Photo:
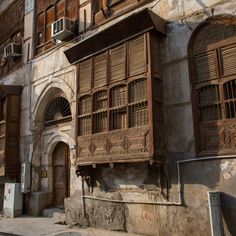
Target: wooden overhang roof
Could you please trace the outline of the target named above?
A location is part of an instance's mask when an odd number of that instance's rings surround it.
[[[104,50],[130,38],[142,33],[149,31],[153,29],[157,30],[158,32],[164,35],[166,34],[166,21],[147,8],[143,10],[131,15],[98,33],[97,33],[90,37],[86,39],[79,42],[70,48],[64,51],[67,58],[70,63],[73,64],[94,54]]]
[[[1,99],[9,95],[17,95],[21,94],[22,90],[22,87],[21,86],[13,85],[0,85],[0,99]]]

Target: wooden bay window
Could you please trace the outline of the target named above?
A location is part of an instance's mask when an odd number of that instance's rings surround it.
[[[236,18],[230,18],[231,24],[228,24],[227,16],[222,18],[219,15],[219,19],[211,19],[202,26],[198,28],[198,31],[191,40],[190,47],[189,46],[193,96],[192,95],[195,122],[196,150],[199,155],[212,155],[231,154],[236,152],[236,144],[234,136],[235,132],[236,118],[236,47]],[[198,40],[203,38],[207,38],[207,40]],[[209,28],[211,33],[209,35]]]
[[[164,155],[163,93],[163,85],[161,73],[161,47],[160,49],[161,34],[165,34],[165,22],[159,17],[149,10],[145,9],[124,19],[108,28],[82,41],[65,51],[67,58],[70,63],[77,63],[78,75],[78,133],[77,142],[78,148],[77,157],[77,165],[86,165],[106,163],[112,163],[146,161],[160,163]],[[114,7],[126,1],[112,2]],[[116,29],[122,29],[118,35]],[[137,22],[143,22],[143,24],[137,24]],[[84,108],[86,101],[88,105]]]

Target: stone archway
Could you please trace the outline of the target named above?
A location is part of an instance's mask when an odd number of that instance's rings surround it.
[[[70,162],[69,147],[66,143],[62,142],[58,142],[52,153],[52,163],[53,183],[53,199],[52,204],[55,208],[56,207],[64,208],[64,199],[68,197],[69,197],[70,191]]]

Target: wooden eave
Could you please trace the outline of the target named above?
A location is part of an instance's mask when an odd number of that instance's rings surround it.
[[[13,85],[0,85],[0,99],[5,97],[9,95],[17,95],[21,94],[22,90],[22,87],[21,86]]]
[[[132,37],[137,35],[154,29],[162,35],[166,35],[166,21],[147,8],[137,13],[133,14],[98,33],[86,39],[81,41],[70,48],[64,51],[67,58],[70,63],[73,64],[94,54],[113,46],[118,43],[127,40]]]

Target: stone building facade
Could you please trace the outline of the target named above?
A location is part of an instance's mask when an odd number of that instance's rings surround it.
[[[19,138],[19,153],[19,164],[29,163],[31,167],[30,190],[24,194],[26,210],[29,214],[40,215],[45,207],[61,207],[65,209],[67,223],[85,225],[112,230],[119,230],[146,235],[210,235],[211,231],[207,191],[220,191],[223,226],[225,235],[235,235],[236,229],[234,225],[236,214],[234,185],[236,178],[235,122],[236,110],[236,72],[235,68],[236,56],[236,4],[234,0],[195,1],[147,0],[138,1],[118,0],[103,1],[77,0],[44,1],[16,0],[9,1],[3,0],[0,4],[0,60],[0,100],[7,99],[12,95],[8,87],[15,86],[21,90],[21,104]],[[7,174],[6,170],[15,168],[7,166],[13,155],[6,152],[9,148],[7,143],[11,135],[5,132],[5,149],[1,147],[1,158],[0,166],[6,173],[2,173],[0,179],[0,187],[7,181],[20,181],[20,172]],[[70,18],[74,23],[73,34],[62,40],[50,38],[55,29],[50,26],[62,17]],[[22,56],[5,56],[4,48],[11,43],[20,43]],[[5,18],[12,23],[9,30],[5,30]],[[141,88],[133,97],[132,92],[139,84]],[[116,95],[115,90],[120,94],[125,91],[124,97]],[[1,120],[7,123],[1,113]],[[146,87],[147,93],[143,93]]]

